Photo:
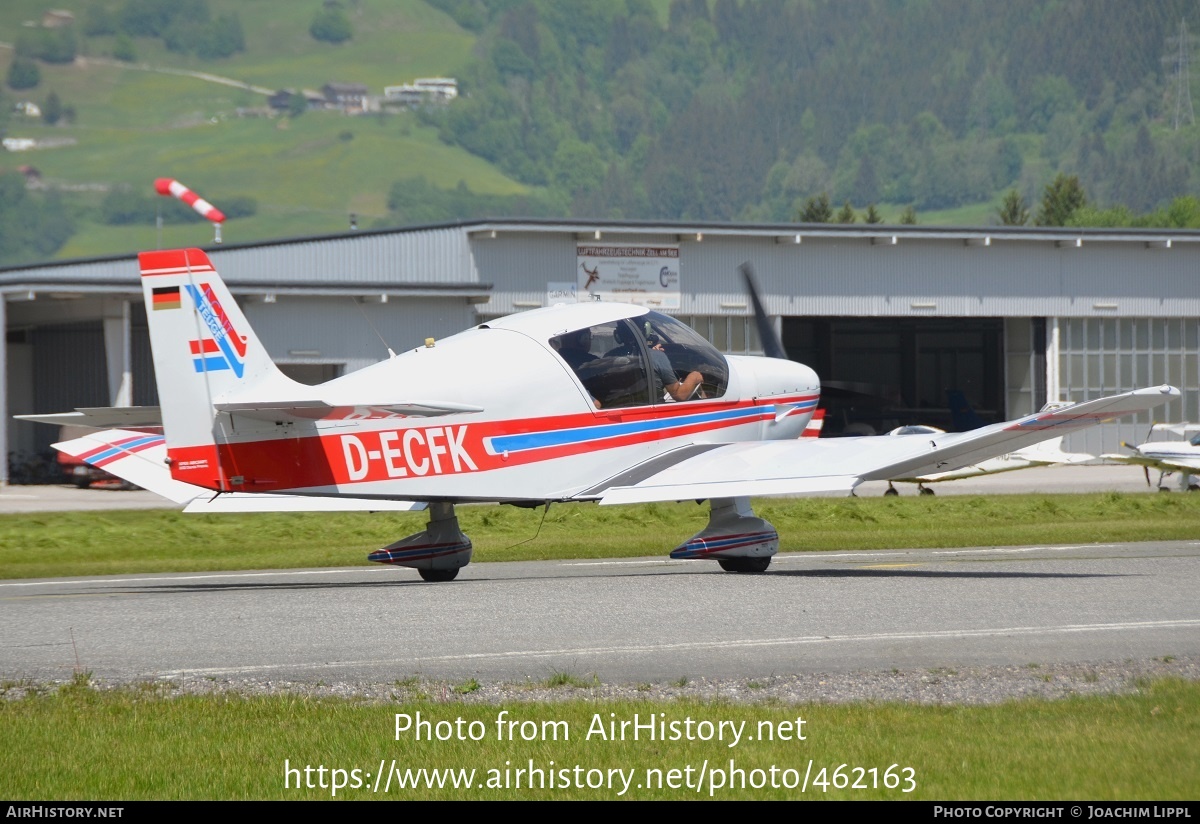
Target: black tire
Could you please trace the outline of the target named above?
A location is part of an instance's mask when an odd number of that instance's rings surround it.
[[[419,569],[418,571],[422,579],[427,582],[446,582],[454,580],[459,572],[459,567],[452,569]]]
[[[772,561],[770,556],[756,557],[732,558],[718,559],[718,563],[724,571],[738,573],[761,573],[766,571]]]
[[[894,487],[890,487],[884,491],[883,496],[898,496],[899,492]]]
[[[922,495],[929,495],[931,496],[936,494],[934,489],[926,488],[921,488],[920,493]]]

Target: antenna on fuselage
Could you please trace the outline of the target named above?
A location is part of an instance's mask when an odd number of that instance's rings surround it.
[[[396,357],[396,354],[382,335],[372,322],[365,310],[363,298],[351,297],[352,302],[358,307],[367,324],[380,340],[388,354],[389,359]],[[386,296],[383,297],[380,302],[386,302]]]

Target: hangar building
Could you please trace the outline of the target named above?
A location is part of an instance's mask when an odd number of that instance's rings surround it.
[[[698,224],[606,221],[485,220],[206,248],[273,358],[294,378],[313,384],[381,360],[389,348],[399,351],[505,314],[581,297],[597,256],[615,266],[625,259],[648,272],[665,260],[662,293],[634,296],[686,321],[726,353],[761,352],[738,264],[751,261],[789,355],[814,367],[822,378],[830,433],[880,432],[907,422],[956,428],[947,393],[960,392],[980,418],[991,422],[1030,413],[1050,399],[1082,400],[1164,382],[1181,387],[1182,398],[1157,411],[1158,421],[1200,421],[1200,231],[968,228],[914,226]],[[136,254],[0,268],[0,416],[0,454],[9,454],[13,481],[58,436],[52,427],[12,421],[12,414],[69,410],[78,407],[157,403]],[[1151,421],[1145,416],[1072,436],[1068,448],[1096,453],[1118,450],[1121,440],[1144,441]],[[10,476],[0,461],[0,483]]]

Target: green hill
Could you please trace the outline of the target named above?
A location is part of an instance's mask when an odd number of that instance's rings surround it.
[[[257,203],[257,214],[228,220],[223,235],[233,241],[346,230],[352,212],[364,228],[387,214],[387,191],[395,180],[419,176],[444,189],[464,181],[475,193],[520,194],[529,190],[478,157],[439,141],[433,128],[419,123],[412,113],[350,116],[337,111],[308,111],[298,117],[265,117],[266,94],[161,70],[202,72],[269,89],[318,89],[328,82],[363,83],[378,95],[384,87],[426,76],[454,76],[468,59],[476,37],[420,0],[377,0],[350,4],[355,34],[351,41],[337,46],[313,40],[307,24],[322,2],[209,0],[213,15],[237,11],[245,32],[246,51],[226,59],[208,61],[167,50],[159,39],[135,38],[136,63],[111,60],[115,36],[79,37],[79,58],[68,66],[40,63],[41,81],[36,88],[20,92],[7,90],[6,100],[43,102],[51,91],[75,111],[74,123],[50,126],[35,118],[11,115],[5,135],[64,145],[5,155],[4,166],[33,165],[49,188],[62,191],[74,206],[77,231],[57,255],[66,257],[123,252],[156,244],[154,225],[106,226],[97,213],[108,190],[125,185],[151,196],[155,177],[175,177],[218,206],[232,197],[252,197]],[[91,2],[14,0],[0,5],[0,39],[10,44],[49,8],[72,11],[78,28]],[[168,225],[163,231],[163,244],[206,242],[212,234],[206,223]],[[0,48],[0,71],[6,71],[15,51]]]

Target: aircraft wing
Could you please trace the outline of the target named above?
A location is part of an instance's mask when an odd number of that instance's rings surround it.
[[[766,495],[795,495],[825,492],[849,492],[860,482],[950,472],[1113,417],[1150,409],[1179,396],[1177,388],[1164,386],[1133,391],[966,432],[920,436],[816,439],[727,444],[698,444],[667,453],[576,495],[608,504]]]
[[[1175,456],[1156,456],[1136,455],[1106,454],[1101,456],[1104,460],[1120,463],[1143,466],[1167,472],[1184,472],[1192,474],[1200,474],[1200,455],[1192,456],[1183,455]]]

